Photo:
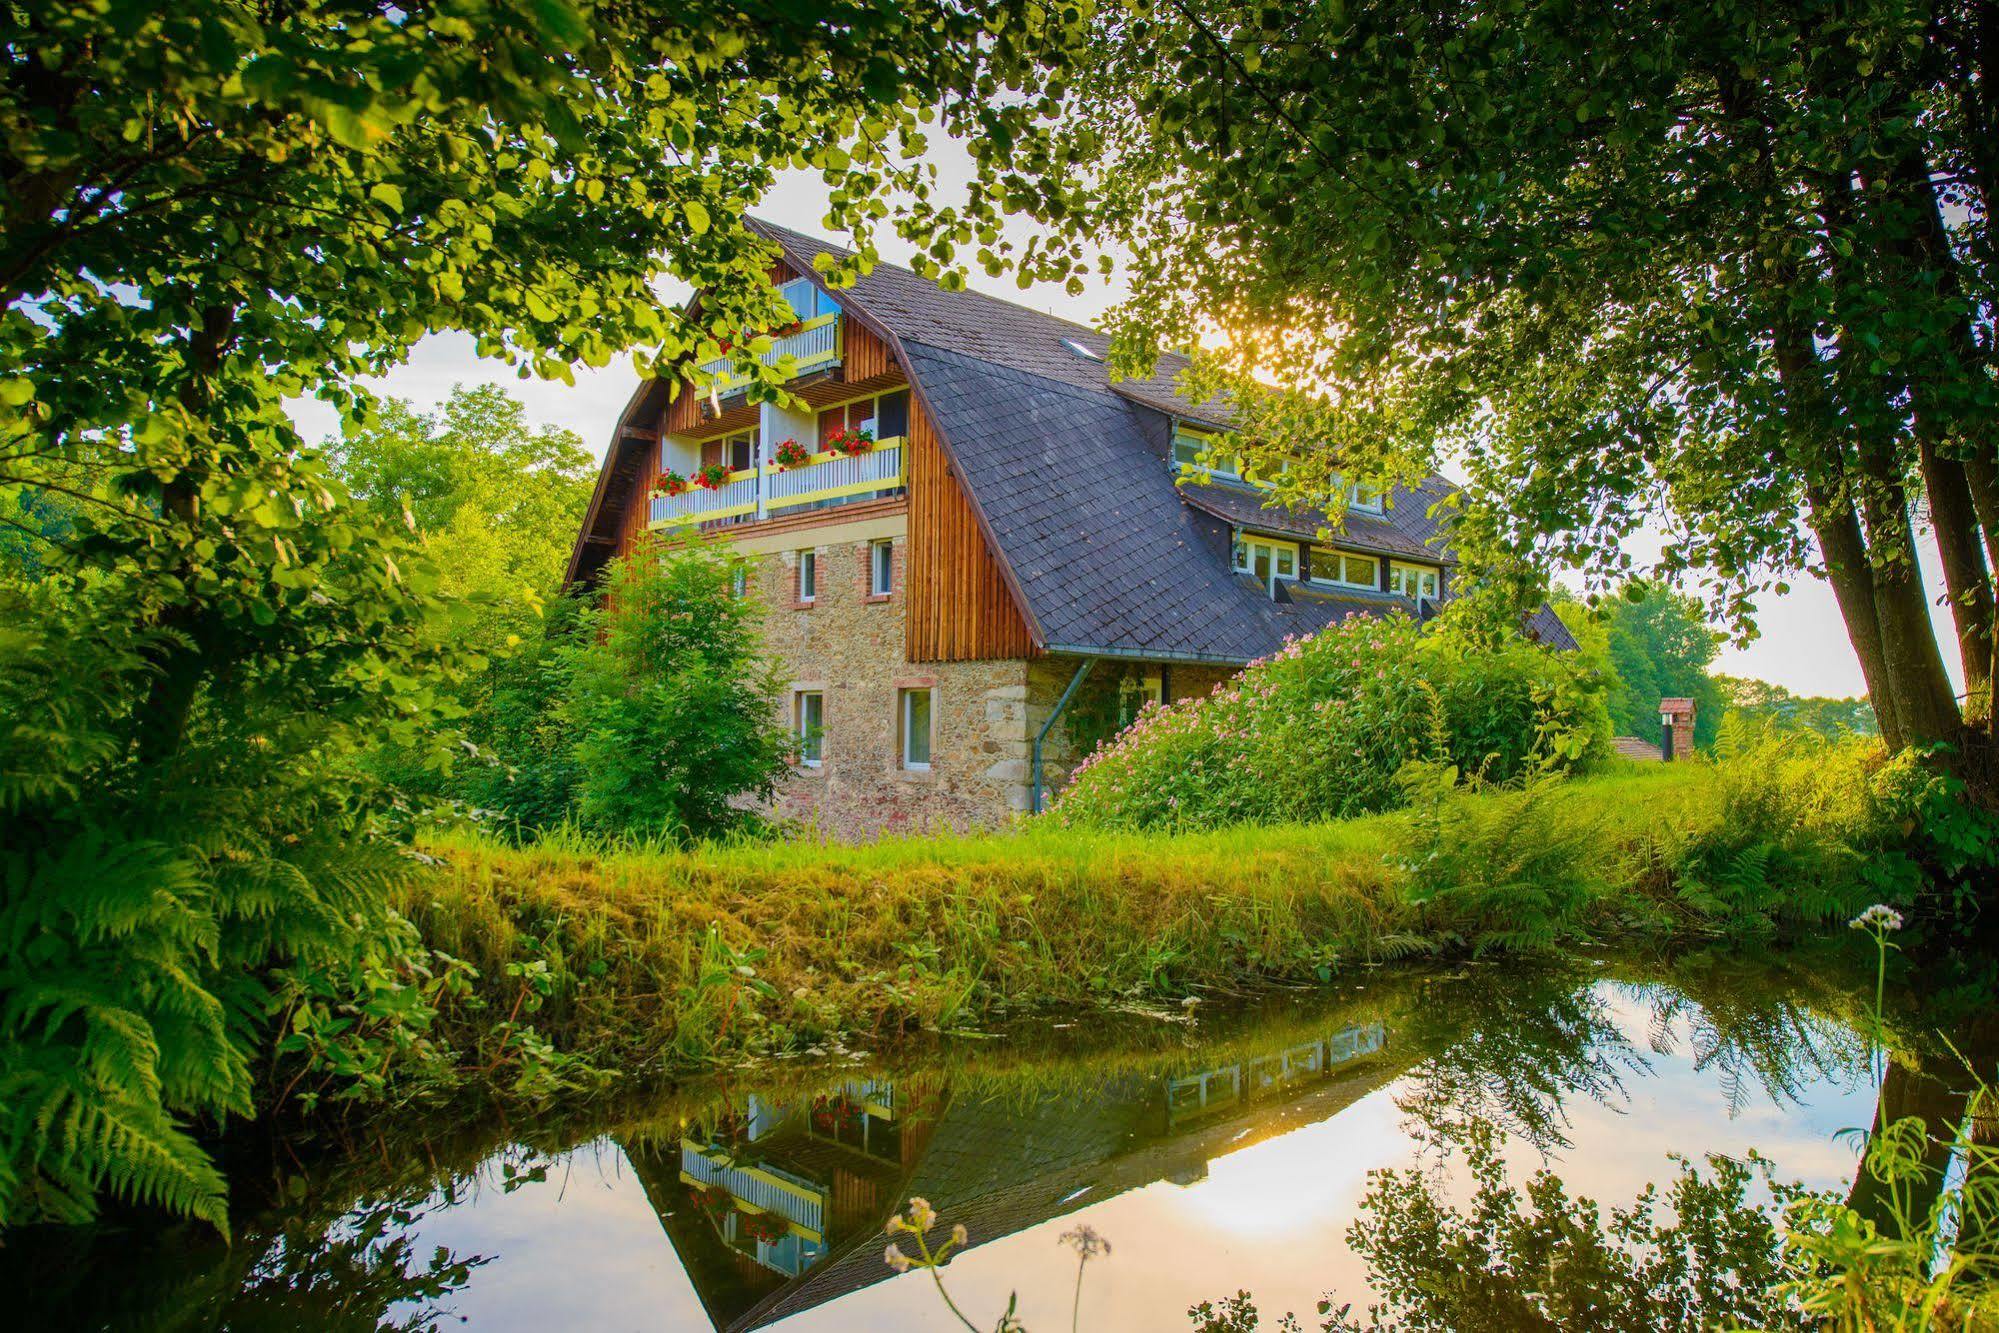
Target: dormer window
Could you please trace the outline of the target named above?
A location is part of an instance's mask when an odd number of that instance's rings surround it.
[[[1344,487],[1347,507],[1358,512],[1376,515],[1383,514],[1385,507],[1384,493],[1380,488],[1364,483],[1347,484],[1341,474],[1335,473],[1332,478],[1335,489]]]
[[[1440,571],[1432,567],[1395,562],[1391,565],[1389,587],[1392,592],[1412,600],[1423,599],[1438,600],[1440,589]]]
[[[1171,456],[1175,473],[1187,470],[1233,479],[1237,477],[1237,463],[1230,455],[1217,449],[1215,437],[1184,428],[1178,428],[1172,437]]]
[[[824,315],[837,315],[841,309],[838,302],[807,279],[797,278],[780,285],[779,291],[790,306],[798,321],[802,323]]]
[[[1236,539],[1234,551],[1234,566],[1238,572],[1252,574],[1274,598],[1279,581],[1296,581],[1299,576],[1297,544],[1242,533]]]
[[[1375,557],[1325,548],[1315,548],[1309,552],[1308,578],[1315,583],[1354,588],[1380,589],[1380,563]]]

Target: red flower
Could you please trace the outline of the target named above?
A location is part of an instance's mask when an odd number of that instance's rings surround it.
[[[803,465],[809,461],[811,455],[794,439],[787,439],[779,444],[775,452],[775,461],[782,467],[791,468]]]
[[[828,448],[849,456],[856,456],[869,452],[875,443],[874,432],[865,428],[846,428],[832,435],[826,442]]]
[[[730,469],[723,464],[710,464],[699,469],[694,476],[694,483],[705,489],[716,490],[726,484],[730,475]]]
[[[689,479],[675,471],[669,470],[657,476],[653,486],[653,495],[671,497],[685,493],[689,487]]]

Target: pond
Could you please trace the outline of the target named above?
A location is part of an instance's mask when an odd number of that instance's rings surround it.
[[[1087,1265],[1080,1320],[1087,1329],[1186,1329],[1188,1306],[1248,1289],[1268,1316],[1296,1309],[1311,1327],[1322,1294],[1362,1309],[1378,1293],[1383,1239],[1402,1245],[1401,1277],[1458,1261],[1410,1241],[1409,1217],[1357,1249],[1349,1233],[1357,1218],[1426,1197],[1448,1209],[1472,1198],[1467,1163],[1483,1142],[1513,1185],[1546,1168],[1569,1193],[1618,1206],[1676,1175],[1675,1158],[1767,1156],[1778,1179],[1844,1191],[1855,1179],[1855,1149],[1836,1135],[1873,1117],[1880,1074],[1857,1031],[1873,995],[1866,961],[1702,955],[1665,963],[1596,958],[1543,967],[1471,966],[1444,973],[1377,972],[1331,990],[1221,1006],[1046,1020],[998,1038],[961,1035],[900,1061],[834,1051],[599,1108],[586,1120],[522,1125],[418,1117],[339,1152],[294,1158],[287,1144],[230,1166],[249,1205],[228,1248],[194,1230],[29,1238],[4,1253],[33,1327],[621,1329],[920,1329],[956,1327],[924,1272],[897,1275],[884,1263],[884,1221],[917,1195],[970,1239],[944,1271],[954,1299],[985,1328],[1015,1294],[1027,1328],[1068,1327],[1078,1258],[1059,1238],[1085,1224],[1114,1247]],[[1371,1171],[1415,1167],[1398,1204],[1368,1203]],[[1770,1199],[1760,1177],[1747,1188],[1752,1203]]]

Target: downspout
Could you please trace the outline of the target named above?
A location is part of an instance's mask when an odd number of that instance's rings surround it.
[[[1041,814],[1043,806],[1043,749],[1045,740],[1062,716],[1080,686],[1093,667],[1096,659],[1086,656],[1080,663],[1049,717],[1035,737],[1032,746],[1030,800],[1030,813]]]

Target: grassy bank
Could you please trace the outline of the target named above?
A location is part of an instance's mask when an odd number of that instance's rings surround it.
[[[805,844],[616,851],[558,840],[523,849],[460,835],[432,844],[444,867],[412,891],[405,908],[429,942],[479,969],[484,1021],[530,1007],[538,1031],[564,1048],[608,1061],[690,1066],[741,1052],[804,1047],[844,1033],[978,1026],[1031,1006],[1177,998],[1274,982],[1322,982],[1358,966],[1412,957],[1545,948],[1609,936],[1758,932],[1839,917],[1881,893],[1902,827],[1894,775],[1858,751],[1820,751],[1809,757],[1746,756],[1729,764],[1622,767],[1601,776],[1472,793],[1418,784],[1411,810],[1332,823],[1179,834],[1119,834],[1039,826],[988,836],[895,839],[858,847]]]

